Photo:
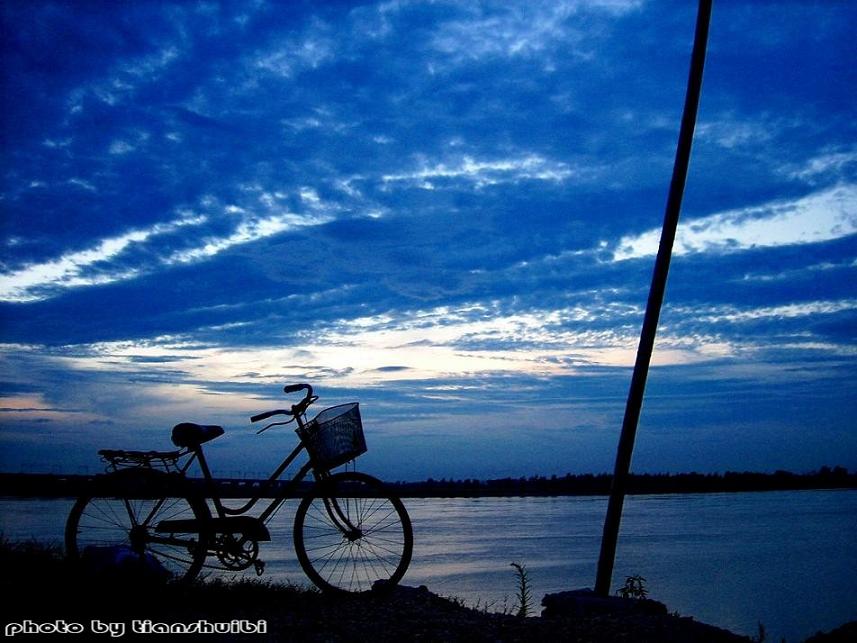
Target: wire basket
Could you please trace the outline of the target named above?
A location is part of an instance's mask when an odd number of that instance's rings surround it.
[[[302,429],[297,429],[297,433],[306,447],[315,468],[332,469],[354,459],[367,451],[358,404],[359,403],[349,403],[328,408],[322,411]]]

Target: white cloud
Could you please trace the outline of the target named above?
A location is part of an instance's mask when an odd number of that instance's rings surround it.
[[[138,373],[143,360],[147,374],[155,378],[160,371],[171,386],[186,387],[183,397],[205,387],[215,389],[223,382],[251,384],[269,380],[285,381],[322,376],[326,385],[352,387],[374,386],[398,380],[419,380],[446,384],[451,378],[520,375],[543,377],[593,374],[592,367],[631,368],[635,359],[638,338],[637,325],[624,323],[631,316],[638,320],[642,310],[620,303],[508,312],[508,302],[496,301],[455,307],[443,306],[428,309],[339,320],[295,336],[295,346],[203,346],[190,335],[163,336],[147,340],[108,342],[65,348],[52,358],[71,369],[116,374]],[[694,324],[700,321],[715,325],[707,332],[680,332],[663,327],[654,356],[654,365],[697,365],[733,359],[772,349],[825,352],[834,355],[854,355],[855,347],[824,340],[809,333],[786,333],[777,340],[731,339],[718,330],[717,325],[750,322],[761,319],[791,319],[837,313],[857,309],[857,301],[820,301],[743,309],[727,306],[675,308],[673,314]],[[0,346],[0,351],[38,352],[40,347]],[[238,327],[246,323],[239,321],[212,328]],[[604,329],[605,317],[618,322]],[[38,404],[19,402],[28,408],[40,409]],[[756,362],[746,368],[760,367]]]
[[[724,322],[737,323],[754,321],[762,319],[786,319],[831,314],[857,309],[857,300],[849,299],[840,300],[803,302],[798,303],[748,309],[740,309],[729,306],[725,306],[707,309],[696,307],[689,309],[677,309],[696,321],[702,321],[710,323],[719,323]]]
[[[502,57],[509,58],[536,55],[558,42],[571,39],[575,45],[566,51],[566,55],[589,57],[591,53],[579,43],[589,32],[569,24],[569,18],[579,13],[596,11],[608,14],[618,15],[636,9],[642,3],[636,0],[570,1],[560,2],[550,0],[546,2],[532,2],[525,5],[512,4],[500,5],[502,10],[493,15],[485,15],[475,8],[468,17],[443,24],[434,37],[432,43],[434,49],[454,60],[469,60],[487,57]]]
[[[82,85],[71,90],[66,101],[70,114],[81,114],[86,104],[85,96],[92,95],[112,107],[132,99],[139,88],[160,79],[178,59],[181,53],[176,46],[167,46],[159,52],[128,60],[121,59],[106,69],[106,75],[89,83]]]
[[[126,269],[103,274],[85,275],[86,271],[97,264],[112,261],[132,245],[142,243],[157,235],[173,232],[180,227],[200,223],[200,219],[186,218],[167,223],[157,224],[146,230],[136,230],[114,237],[104,239],[88,249],[65,254],[56,259],[37,264],[31,264],[13,272],[0,275],[0,300],[22,302],[39,300],[45,298],[43,288],[70,287],[101,284],[131,278],[137,275],[138,271]]]
[[[173,46],[169,46],[156,53],[138,58],[120,66],[121,71],[132,76],[141,77],[146,80],[160,77],[161,73],[168,67],[178,59],[180,53],[177,47]]]
[[[289,213],[259,218],[252,218],[241,223],[232,234],[224,237],[211,237],[200,247],[175,253],[164,263],[168,265],[178,263],[188,263],[211,257],[225,250],[234,246],[247,243],[301,227],[319,225],[330,221],[333,217],[322,215],[311,217]]]
[[[588,326],[602,316],[629,312],[623,308],[591,309],[577,307],[555,310],[533,310],[517,313],[504,313],[502,302],[458,308],[440,307],[400,314],[395,317],[386,315],[342,320],[297,338],[300,346],[216,347],[200,348],[198,343],[178,337],[163,337],[147,342],[110,342],[89,346],[84,355],[64,358],[73,368],[118,371],[139,369],[138,358],[148,356],[159,358],[145,365],[148,371],[168,370],[169,377],[203,386],[220,382],[250,383],[265,379],[296,379],[321,371],[328,385],[363,386],[398,380],[448,381],[450,377],[486,376],[510,374],[541,376],[583,374],[591,366],[631,368],[637,349],[637,327],[598,331]],[[660,339],[654,362],[658,365],[702,363],[734,355],[738,349],[717,336],[677,337],[666,335]]]
[[[51,139],[45,139],[42,144],[46,147],[52,149],[62,148],[66,148],[71,145],[72,139],[70,137],[59,140]]]
[[[300,37],[291,37],[275,45],[267,51],[257,52],[251,64],[254,68],[287,78],[291,78],[302,71],[308,69],[316,69],[334,58],[336,51],[336,41],[327,34],[324,24],[317,23],[308,28],[308,33]]]
[[[432,189],[436,187],[433,181],[458,179],[474,183],[477,187],[526,180],[538,180],[556,182],[561,182],[577,176],[583,176],[583,171],[579,171],[562,162],[552,161],[536,154],[527,154],[521,156],[489,160],[481,160],[466,156],[449,163],[438,162],[432,165],[423,159],[420,169],[398,174],[388,174],[380,177],[385,184],[398,183],[410,183],[426,189]]]
[[[827,271],[844,269],[857,267],[857,259],[847,259],[847,260],[835,262],[827,261],[823,262],[791,269],[775,271],[756,271],[747,273],[743,276],[743,280],[749,282],[774,282],[778,281],[782,282],[798,277],[802,278],[808,273],[822,273]]]
[[[458,308],[440,307],[391,317],[385,315],[343,320],[298,338],[299,347],[267,346],[236,348],[225,346],[199,347],[199,343],[179,336],[166,336],[147,341],[104,342],[81,347],[72,355],[60,357],[62,362],[74,369],[119,373],[139,370],[139,357],[157,357],[145,367],[153,375],[163,368],[175,383],[192,382],[197,386],[227,381],[234,383],[305,377],[307,373],[324,372],[326,383],[353,386],[405,379],[444,380],[451,376],[510,374],[552,375],[574,372],[580,365],[599,364],[630,366],[634,360],[635,336],[585,330],[574,332],[561,329],[563,321],[592,319],[593,311],[576,308],[505,313],[499,303]],[[679,351],[667,349],[658,359],[678,359]]]
[[[67,183],[86,190],[92,192],[97,192],[97,188],[90,182],[84,179],[75,177],[68,180]]]
[[[826,152],[812,158],[799,168],[792,166],[785,169],[785,173],[792,178],[812,183],[822,178],[841,175],[847,168],[857,166],[857,151],[846,151]]]
[[[724,253],[759,248],[824,242],[848,236],[857,232],[857,185],[845,184],[795,199],[774,201],[763,205],[728,211],[680,223],[673,252],[678,255],[702,252]],[[615,261],[651,256],[657,253],[661,233],[660,229],[653,229],[638,235],[629,235],[620,240],[614,254]]]
[[[717,120],[700,122],[696,128],[696,135],[700,141],[709,141],[719,146],[730,150],[746,146],[751,144],[757,146],[761,143],[770,141],[775,135],[775,131],[781,128],[772,123],[760,121],[741,120],[730,116]]]
[[[134,246],[140,246],[159,236],[177,232],[180,228],[204,224],[212,217],[185,210],[179,211],[180,218],[170,222],[157,224],[147,229],[137,230],[97,241],[89,248],[64,254],[57,258],[40,263],[32,263],[16,270],[0,274],[0,301],[25,302],[42,300],[55,295],[59,289],[107,284],[135,278],[161,267],[205,260],[235,246],[248,243],[302,227],[321,225],[334,219],[338,206],[324,202],[313,188],[302,187],[299,196],[312,209],[310,214],[298,214],[283,211],[261,215],[234,204],[220,205],[215,198],[203,197],[200,202],[204,208],[218,210],[235,220],[231,232],[225,235],[202,237],[194,247],[173,252],[149,265],[130,266],[117,264],[121,255]],[[278,192],[275,196],[283,198],[287,195]],[[269,205],[276,206],[272,200]]]
[[[132,151],[136,148],[125,141],[120,140],[116,140],[111,143],[109,149],[109,153],[113,155],[123,155]]]

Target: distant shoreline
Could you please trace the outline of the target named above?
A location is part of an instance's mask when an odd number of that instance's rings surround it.
[[[732,472],[710,474],[690,473],[668,474],[629,474],[626,492],[630,495],[742,492],[834,489],[857,489],[857,472],[852,473],[841,467],[823,467],[818,471],[802,474],[780,471],[772,473]],[[591,496],[610,495],[612,474],[567,474],[563,476],[540,476],[487,480],[429,480],[422,482],[397,482],[389,485],[403,497],[480,497],[535,496]]]
[[[785,491],[857,488],[857,473],[838,467],[825,467],[810,473],[797,474],[785,471],[771,473],[733,472],[710,474],[690,473],[668,474],[631,474],[628,481],[627,494],[632,495]],[[610,494],[612,475],[603,474],[573,474],[484,480],[468,479],[463,480],[433,479],[417,482],[387,482],[392,491],[403,498],[502,497],[601,496]],[[0,496],[18,498],[73,498],[85,494],[109,495],[111,487],[104,488],[105,476],[13,473],[0,473]],[[267,485],[265,480],[219,479],[214,482],[216,493],[225,498],[240,498],[255,495],[270,497],[281,495],[300,496],[310,482],[289,490],[285,484],[276,483]],[[176,479],[183,485],[183,492],[207,494],[210,490],[198,479]]]

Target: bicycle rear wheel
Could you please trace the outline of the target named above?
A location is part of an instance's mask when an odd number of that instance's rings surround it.
[[[378,580],[392,586],[399,582],[409,566],[413,547],[413,535],[410,519],[400,499],[388,492],[382,482],[368,475],[356,472],[343,472],[319,482],[301,502],[296,513],[294,527],[294,543],[298,559],[305,573],[316,586],[325,591],[363,592],[371,590]]]
[[[198,574],[206,558],[209,539],[207,525],[211,513],[202,499],[181,497],[153,497],[145,490],[164,483],[164,474],[157,471],[124,470],[114,474],[114,483],[122,490],[123,497],[82,497],[77,500],[68,517],[65,532],[66,556],[73,560],[88,561],[94,570],[112,570],[137,569],[148,574],[185,582],[190,581]],[[185,525],[176,530],[163,531],[157,528],[164,521],[186,521]]]

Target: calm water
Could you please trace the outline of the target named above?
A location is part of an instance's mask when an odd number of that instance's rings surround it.
[[[615,568],[614,585],[630,575],[642,575],[653,598],[665,602],[670,610],[741,633],[755,636],[762,621],[771,640],[799,641],[819,630],[828,630],[857,617],[857,490],[721,494],[637,496],[627,498]],[[514,607],[516,580],[511,561],[526,564],[536,602],[546,593],[593,586],[606,502],[606,498],[555,498],[445,499],[406,500],[415,530],[414,559],[404,582],[410,585],[424,584],[438,594],[463,598],[472,606]],[[8,540],[32,538],[45,542],[60,542],[70,501],[1,500],[0,529]],[[274,540],[263,548],[262,558],[267,562],[266,577],[306,583],[291,548],[291,507],[285,507],[271,524]]]

